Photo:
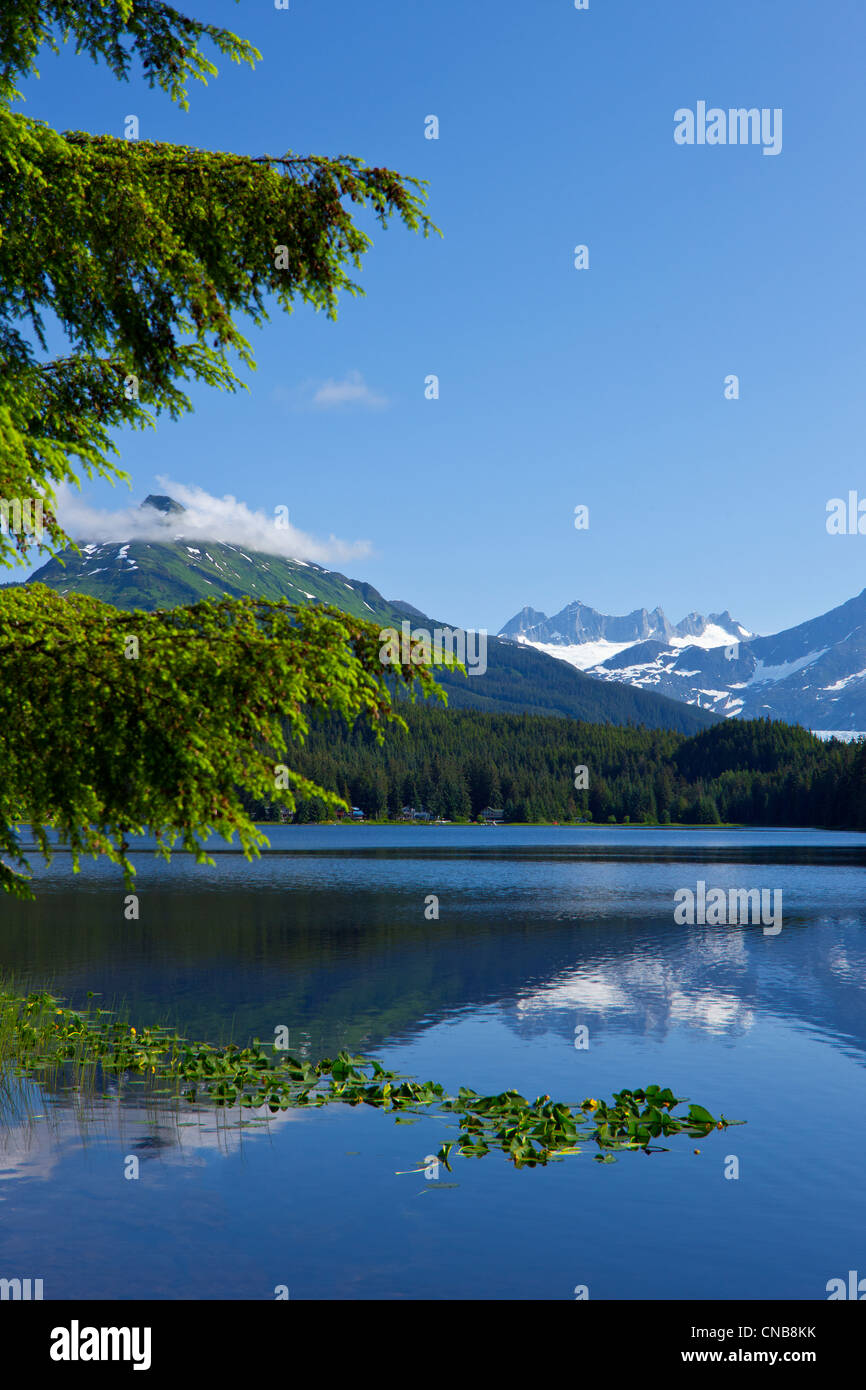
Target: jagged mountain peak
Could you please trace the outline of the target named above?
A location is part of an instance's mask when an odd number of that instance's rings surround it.
[[[456,625],[439,623],[406,601],[388,602],[373,586],[307,560],[280,557],[220,541],[175,535],[185,524],[170,521],[177,514],[166,510],[166,539],[102,540],[83,542],[79,552],[69,549],[45,564],[26,582],[45,584],[62,593],[88,594],[126,610],[154,611],[225,595],[328,604],[385,628],[399,627],[407,617],[430,628]],[[621,685],[618,689],[587,677],[542,653],[491,638],[486,651],[487,669],[464,676],[447,672],[440,675],[452,706],[514,714],[529,711],[600,723],[641,724],[692,733],[714,722],[712,715]]]
[[[562,612],[534,628],[521,628],[519,615],[503,628],[503,635],[552,655],[595,677],[661,693],[727,717],[751,718],[769,716],[825,733],[866,731],[866,591],[817,617],[770,636],[758,637],[724,610],[706,617],[692,611],[672,629],[658,609],[652,615],[641,609],[623,619],[601,619],[597,636],[573,627],[565,632]]]
[[[142,509],[148,507],[159,511],[167,515],[184,513],[187,509],[180,503],[167,495],[157,495],[149,494],[140,505]]]
[[[575,659],[573,663],[584,669],[634,643],[651,641],[678,642],[691,638],[703,646],[722,645],[733,640],[738,641],[751,635],[743,625],[732,619],[728,611],[706,617],[694,610],[674,626],[670,622],[660,604],[650,610],[643,607],[619,616],[605,614],[576,599],[550,618],[527,605],[502,628],[499,635],[510,639],[551,648],[568,648],[570,661],[575,655],[575,649],[585,647],[584,659]],[[597,650],[589,650],[595,643]]]

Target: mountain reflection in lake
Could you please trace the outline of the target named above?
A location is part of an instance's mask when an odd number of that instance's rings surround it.
[[[571,1101],[656,1082],[747,1125],[709,1136],[697,1156],[686,1138],[671,1139],[669,1153],[622,1155],[614,1166],[594,1164],[589,1151],[543,1169],[515,1171],[501,1155],[453,1161],[453,1175],[406,1174],[454,1134],[445,1115],[402,1126],[366,1107],[284,1112],[241,1127],[239,1115],[122,1094],[102,1101],[6,1078],[0,1090],[0,1275],[43,1277],[46,1297],[273,1298],[276,1285],[288,1285],[291,1298],[568,1298],[584,1283],[593,1298],[826,1298],[826,1282],[863,1263],[864,1197],[858,1175],[866,1130],[862,1106],[866,972],[862,900],[866,837],[821,832],[283,827],[269,832],[273,848],[257,864],[220,852],[212,869],[179,857],[168,866],[138,852],[140,921],[125,921],[123,883],[105,866],[87,866],[74,878],[65,855],[39,870],[36,904],[0,901],[3,973],[84,1006],[90,989],[104,1008],[121,999],[141,1026],[167,1020],[196,1040],[272,1040],[277,1026],[289,1027],[291,1049],[316,1058],[349,1046],[413,1075],[488,1093],[511,1088]],[[782,889],[785,926],[775,937],[754,926],[676,926],[673,893],[701,880],[714,887]],[[439,899],[439,920],[424,917],[429,895]],[[739,1179],[723,1176],[729,1155],[739,1159]],[[123,1176],[129,1155],[139,1158],[137,1180]],[[574,1047],[579,1027],[588,1028],[589,1048]]]

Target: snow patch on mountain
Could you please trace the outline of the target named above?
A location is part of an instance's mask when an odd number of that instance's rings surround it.
[[[769,637],[755,636],[726,612],[704,618],[694,612],[673,628],[661,609],[638,609],[623,617],[609,617],[581,603],[570,604],[553,618],[527,606],[501,630],[500,637],[534,646],[548,655],[563,660],[594,678],[621,682],[707,709],[723,717],[776,718],[820,732],[847,727],[850,737],[866,727],[866,591],[820,616]]]
[[[833,692],[840,691],[853,681],[861,678],[866,677],[866,669],[860,671],[854,672],[842,678],[833,684],[823,687],[826,692]]]
[[[810,653],[803,657],[773,666],[769,665],[765,666],[762,661],[758,660],[754,674],[745,684],[750,685],[773,683],[781,681],[811,665],[826,653],[828,648]]]
[[[566,644],[535,642],[521,635],[516,639],[519,644],[530,646],[548,655],[565,661],[580,670],[584,671],[603,662],[634,644],[633,642],[617,643],[606,641],[587,642],[576,644]]]

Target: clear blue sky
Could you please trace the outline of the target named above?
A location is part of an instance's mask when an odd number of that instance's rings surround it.
[[[265,55],[254,72],[225,64],[207,88],[193,83],[188,114],[139,81],[121,85],[85,57],[42,55],[40,80],[27,83],[27,113],[61,127],[122,135],[125,115],[138,114],[143,137],[248,153],[350,153],[430,181],[430,213],[446,235],[426,242],[398,228],[377,232],[362,278],[368,297],[344,303],[337,325],[303,308],[254,334],[258,364],[249,395],[196,391],[194,415],[121,442],[138,500],[161,473],[270,511],[287,503],[293,524],[317,536],[370,540],[374,553],[346,567],[384,592],[451,621],[496,629],[525,603],[552,613],[575,597],[613,614],[660,603],[674,622],[687,611],[728,609],[749,627],[767,633],[823,612],[866,586],[866,536],[827,536],[826,500],[866,486],[864,459],[864,171],[862,98],[866,11],[861,0],[732,0],[722,5],[593,0],[585,13],[568,0],[376,0],[294,0],[285,12],[265,0],[188,0],[179,7],[237,30]],[[680,147],[673,142],[674,111],[697,104],[783,108],[783,152],[775,158],[754,147]],[[355,373],[380,402],[312,408],[315,389]],[[84,489],[94,505],[127,506],[129,493],[102,485]],[[590,270],[573,269],[575,244],[589,244]],[[726,374],[740,375],[741,399],[724,400]],[[424,399],[427,373],[440,375],[441,399]],[[590,506],[590,530],[574,530],[574,507]],[[440,140],[424,139],[424,118],[440,118]]]

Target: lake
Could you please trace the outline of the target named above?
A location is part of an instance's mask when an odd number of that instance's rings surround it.
[[[137,851],[139,921],[124,916],[125,889],[114,868],[89,864],[74,878],[66,854],[37,869],[37,902],[0,901],[2,973],[83,1006],[91,989],[105,1008],[122,999],[140,1026],[168,1020],[197,1041],[272,1041],[277,1027],[289,1028],[291,1049],[315,1059],[347,1046],[415,1077],[497,1094],[508,1088],[574,1103],[655,1082],[744,1125],[697,1142],[675,1135],[667,1152],[622,1154],[612,1165],[593,1162],[594,1148],[546,1167],[517,1170],[496,1151],[480,1160],[452,1157],[453,1172],[412,1173],[456,1131],[441,1113],[406,1126],[368,1107],[291,1110],[241,1127],[238,1112],[128,1100],[84,1101],[33,1083],[0,1085],[0,1277],[42,1278],[45,1299],[273,1299],[279,1285],[294,1299],[572,1299],[583,1285],[592,1299],[825,1299],[828,1280],[866,1269],[864,1058],[866,1054],[866,947],[863,894],[866,836],[823,832],[596,828],[270,827],[271,848],[257,863],[217,851],[214,868]],[[703,881],[711,888],[778,890],[784,897],[783,929],[772,935],[757,925],[676,925],[673,894]],[[125,1178],[130,1155],[139,1158],[139,1178]]]

